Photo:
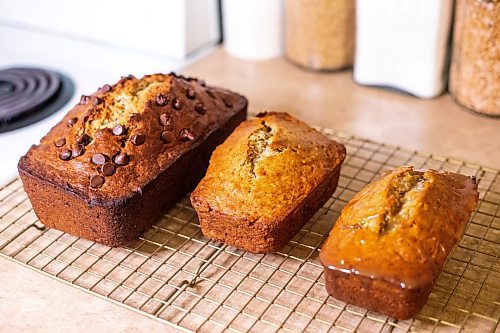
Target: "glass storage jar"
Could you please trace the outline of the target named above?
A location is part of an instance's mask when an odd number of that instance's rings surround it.
[[[450,73],[450,93],[458,103],[474,111],[493,116],[500,116],[500,0],[458,0],[456,4],[452,58]]]
[[[355,0],[287,0],[285,4],[286,8],[285,13],[285,50],[287,58],[294,63],[310,69],[321,70],[334,70],[352,66],[354,54],[355,12]]]

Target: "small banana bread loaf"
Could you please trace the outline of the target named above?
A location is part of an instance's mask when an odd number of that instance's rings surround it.
[[[198,214],[203,234],[209,238],[255,253],[264,253],[275,252],[284,246],[331,196],[336,189],[341,165],[345,157],[345,146],[329,139],[300,121],[284,113],[262,113],[241,124],[222,145],[217,148],[211,158],[209,168],[206,175],[191,195],[191,201]]]
[[[41,141],[39,145],[34,145],[19,161],[18,168],[24,187],[39,219],[45,225],[110,246],[122,246],[137,237],[179,199],[193,188],[205,173],[211,153],[246,116],[247,100],[242,96],[223,89],[208,87],[200,80],[178,76],[172,73],[168,75],[158,74],[145,76],[141,80],[131,76],[123,78],[114,86],[106,85],[90,96],[82,96],[80,101]]]
[[[325,282],[328,293],[337,299],[400,319],[408,319],[415,316],[422,308],[451,251],[462,235],[472,212],[475,208],[478,200],[477,186],[474,178],[452,173],[441,173],[434,171],[417,172],[410,167],[400,167],[367,186],[354,197],[344,208],[321,250],[320,259],[325,268]]]

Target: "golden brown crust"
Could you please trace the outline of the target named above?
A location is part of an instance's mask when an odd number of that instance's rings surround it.
[[[471,213],[477,204],[478,194],[474,178],[452,173],[441,173],[434,171],[419,172],[410,167],[401,167],[365,187],[346,205],[322,248],[320,258],[325,268],[326,279],[338,284],[340,279],[352,287],[352,283],[347,283],[358,278],[376,280],[378,284],[394,288],[394,294],[413,295],[423,295],[424,299],[418,298],[410,302],[414,307],[412,311],[390,313],[391,304],[369,305],[366,300],[368,289],[352,292],[347,300],[344,291],[328,286],[329,292],[342,299],[400,318],[414,315],[423,304],[434,282],[440,273],[449,254],[462,235]]]
[[[123,245],[139,235],[142,230],[153,223],[161,214],[195,186],[206,170],[211,152],[219,145],[246,116],[247,101],[244,97],[219,88],[206,87],[204,82],[175,75],[156,74],[137,79],[130,77],[124,78],[113,86],[105,86],[90,97],[81,98],[83,102],[70,111],[41,141],[38,146],[34,146],[21,158],[18,167],[25,189],[41,222],[52,227],[111,246]],[[82,135],[88,135],[81,146],[83,154],[73,154],[69,160],[61,159],[60,154],[67,149],[73,151]],[[166,140],[161,139],[163,131],[169,133]]]
[[[331,195],[336,187],[340,167],[345,157],[345,147],[327,138],[304,123],[284,113],[271,112],[260,115],[241,124],[223,145],[219,146],[213,153],[207,173],[191,196],[191,200],[200,217],[200,221],[203,233],[207,236],[253,252],[272,252],[284,245]],[[278,234],[291,234],[285,241]],[[315,198],[313,203],[308,200],[317,193],[322,193]],[[297,213],[306,208],[307,212]]]
[[[134,192],[139,192],[149,181],[168,168],[180,156],[196,147],[238,111],[246,107],[246,98],[222,89],[207,87],[200,81],[175,75],[154,74],[138,79],[132,76],[123,78],[113,86],[106,85],[90,96],[82,96],[82,101],[73,108],[41,141],[39,145],[32,147],[20,161],[19,167],[50,181],[58,186],[64,187],[89,200],[102,200],[131,197]],[[128,163],[124,166],[115,165],[116,169],[112,176],[104,177],[104,184],[98,188],[90,187],[90,177],[102,174],[100,165],[91,162],[93,154],[103,154],[108,162],[114,163],[114,157],[123,153],[128,156]],[[82,146],[83,154],[64,161],[59,156],[62,151],[75,149],[78,138],[88,135],[88,144]],[[135,146],[132,139],[133,135],[144,135],[144,143]],[[115,125],[122,125],[125,134],[115,136],[113,129]],[[161,136],[164,131],[170,133],[172,142],[164,143]],[[161,124],[160,115],[165,113],[171,122],[166,126]],[[55,141],[63,137],[66,143],[60,147],[56,146]],[[188,130],[193,137],[185,139],[182,132]],[[198,105],[202,105],[202,112],[196,111]],[[194,98],[188,97],[188,93],[192,93]],[[75,118],[73,126],[68,124]]]

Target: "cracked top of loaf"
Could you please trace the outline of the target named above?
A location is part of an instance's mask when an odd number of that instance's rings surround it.
[[[191,201],[199,212],[214,210],[223,214],[236,216],[252,223],[258,222],[267,223],[279,222],[279,216],[285,217],[343,162],[346,152],[344,146],[326,137],[302,122],[285,113],[269,112],[243,122],[213,154],[206,175],[191,196]]]
[[[448,255],[462,236],[471,213],[475,209],[478,199],[477,185],[474,178],[459,174],[433,171],[416,171],[411,167],[400,167],[362,189],[343,209],[320,253],[321,262],[330,269],[349,274],[361,275],[373,279],[381,279],[405,288],[416,288],[434,283]]]
[[[141,80],[131,76],[124,77],[114,85],[105,85],[92,95],[88,96],[83,95],[79,103],[57,124],[42,138],[40,144],[32,146],[20,160],[18,168],[90,200],[109,199],[124,199],[142,191],[143,187],[165,170],[183,154],[199,145],[207,137],[247,104],[245,97],[224,89],[209,87],[201,80],[171,74],[146,75]]]

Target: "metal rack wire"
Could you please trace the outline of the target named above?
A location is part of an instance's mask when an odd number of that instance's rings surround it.
[[[348,152],[336,192],[284,249],[275,254],[255,255],[203,238],[196,215],[186,198],[165,214],[162,220],[148,230],[133,244],[125,248],[111,248],[52,229],[47,229],[38,221],[18,178],[0,188],[0,255],[66,283],[134,310],[185,331],[217,332],[226,330],[237,332],[257,331],[262,332],[286,331],[333,332],[407,332],[411,331],[448,332],[495,332],[498,328],[500,313],[500,263],[499,259],[500,227],[500,178],[499,171],[473,164],[375,142],[326,129],[320,129],[324,134],[345,144]],[[384,171],[400,165],[413,165],[418,168],[454,171],[476,176],[480,181],[480,202],[459,245],[451,255],[421,314],[416,319],[400,321],[328,297],[324,288],[323,269],[318,259],[319,248],[344,205],[354,194]]]

